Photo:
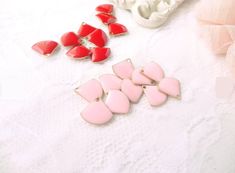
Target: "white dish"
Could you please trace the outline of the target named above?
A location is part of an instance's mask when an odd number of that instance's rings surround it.
[[[126,9],[131,11],[136,22],[142,26],[150,28],[154,28],[158,27],[164,23],[168,18],[170,14],[176,10],[177,8],[184,0],[109,0],[119,6],[121,8]]]

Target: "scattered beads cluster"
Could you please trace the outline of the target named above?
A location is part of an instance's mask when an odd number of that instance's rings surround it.
[[[65,54],[73,58],[79,59],[90,58],[92,62],[101,62],[109,58],[111,53],[110,48],[105,47],[108,41],[108,37],[105,32],[101,29],[92,26],[86,23],[82,23],[77,33],[71,32],[67,32],[62,35],[61,40],[61,44],[66,47],[72,47]],[[109,35],[113,36],[117,36],[122,35],[127,33],[127,28],[123,25],[116,22],[116,18],[113,14],[113,4],[103,4],[96,7],[97,14],[96,15],[101,21],[103,24],[108,25]],[[32,49],[43,55],[50,55],[55,51],[59,44],[57,42],[50,40],[41,41],[36,43],[32,46]]]
[[[129,112],[130,108],[130,103],[137,103],[143,94],[144,93],[148,101],[151,106],[159,106],[166,102],[168,96],[176,98],[180,98],[180,83],[177,79],[169,77],[164,77],[164,73],[161,67],[157,63],[153,62],[148,63],[144,66],[139,68],[134,68],[134,67],[130,59],[127,59],[116,64],[112,66],[114,74],[104,74],[99,77],[99,81],[95,79],[90,80],[75,89],[75,92],[89,102],[88,106],[80,113],[83,119],[90,123],[95,124],[102,124],[106,123],[111,120],[114,114],[124,114]]]

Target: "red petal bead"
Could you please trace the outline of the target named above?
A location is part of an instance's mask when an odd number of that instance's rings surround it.
[[[78,31],[78,36],[81,37],[85,37],[89,34],[96,30],[96,28],[88,24],[84,23],[83,22]]]
[[[102,22],[102,23],[107,24],[114,23],[116,21],[116,17],[112,15],[104,13],[100,13],[96,15]]]
[[[63,34],[61,38],[61,43],[65,46],[72,46],[80,44],[80,42],[78,36],[73,32],[68,32],[64,34]]]
[[[112,13],[113,11],[113,5],[111,4],[102,4],[96,7],[96,11],[104,13]]]
[[[50,55],[55,50],[58,45],[58,43],[54,41],[48,40],[44,41],[42,41],[38,42],[32,46],[32,49],[43,55]]]
[[[71,57],[76,58],[82,59],[87,57],[91,55],[89,54],[91,53],[89,49],[88,49],[84,46],[76,46],[72,48],[65,54]]]
[[[109,34],[112,35],[117,36],[118,35],[122,35],[127,33],[127,29],[124,25],[117,23],[111,23],[111,25],[110,23],[108,27],[109,31]]]
[[[96,29],[96,30],[92,32],[92,33],[87,36],[88,41],[94,44],[99,47],[104,47],[106,44],[108,39],[106,34],[105,33],[105,32],[100,29]]]
[[[92,54],[92,58],[91,58],[93,62],[98,62],[106,60],[108,57],[109,59],[109,57],[111,53],[110,48],[106,48],[96,47],[98,48],[94,48],[91,50]]]

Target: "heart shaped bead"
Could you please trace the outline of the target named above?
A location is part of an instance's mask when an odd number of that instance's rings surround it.
[[[84,23],[82,23],[78,31],[78,37],[85,37],[97,29],[97,28],[94,27],[88,24]]]
[[[143,91],[142,87],[134,84],[130,79],[124,79],[122,82],[121,87],[121,91],[128,97],[131,102],[136,103],[138,102],[142,95]]]
[[[105,93],[107,93],[111,90],[117,90],[121,89],[121,86],[122,80],[116,76],[112,74],[103,74],[105,75],[101,75],[99,78],[100,81],[103,89]]]
[[[104,13],[112,13],[113,11],[113,5],[111,4],[102,4],[96,7],[96,11]]]
[[[99,125],[104,124],[108,122],[112,119],[113,115],[112,113],[103,102],[104,101],[96,101],[89,104],[88,105],[81,113],[82,118],[86,121],[93,124]]]
[[[131,79],[132,73],[134,69],[134,67],[130,59],[126,59],[126,60],[120,62],[112,66],[113,71],[116,75],[122,79]]]
[[[111,52],[110,49],[110,48],[101,47],[97,47],[95,48],[94,48],[91,50],[92,54],[91,60],[94,62],[100,62],[105,60],[110,57]]]
[[[111,112],[120,114],[124,114],[129,112],[130,107],[130,103],[126,95],[120,91],[118,90],[110,90],[107,96],[105,103],[107,106],[111,111]]]
[[[61,42],[63,46],[72,46],[79,45],[80,43],[78,36],[73,32],[68,32],[64,34],[63,34],[61,38]]]
[[[124,25],[117,23],[110,23],[108,26],[109,33],[110,35],[117,36],[122,35],[127,33],[127,29]]]
[[[112,15],[104,13],[100,13],[95,15],[103,22],[101,23],[108,25],[106,24],[114,23],[116,21],[116,17]]]
[[[138,68],[134,70],[132,74],[132,80],[134,84],[141,85],[151,85],[152,83],[152,81],[148,78],[142,74],[142,68]]]
[[[67,55],[74,58],[82,59],[86,58],[90,56],[91,51],[84,46],[76,46],[72,48],[65,54]]]
[[[101,84],[95,79],[91,79],[93,80],[90,80],[83,84],[77,88],[75,90],[76,94],[77,92],[78,94],[89,102],[91,102],[97,100],[97,99],[102,97],[103,93],[103,90]]]
[[[144,86],[144,92],[150,105],[154,106],[158,106],[161,105],[166,102],[167,98],[167,95],[159,91],[160,90],[156,87],[158,86]]]
[[[54,41],[48,40],[44,41],[42,41],[38,42],[32,46],[32,49],[43,55],[49,55],[53,53],[57,47],[58,45],[58,43]]]
[[[165,78],[160,81],[159,86],[160,91],[161,91],[173,97],[180,98],[180,83],[177,79],[173,78],[168,78],[170,77],[166,78]]]
[[[164,73],[162,69],[158,64],[154,62],[149,62],[151,63],[146,64],[143,69],[143,74],[149,78],[157,82],[158,82],[164,77]]]
[[[105,33],[105,32],[100,29],[97,29],[91,33],[87,36],[87,40],[92,43],[99,47],[104,47],[106,44],[108,39],[106,34]]]

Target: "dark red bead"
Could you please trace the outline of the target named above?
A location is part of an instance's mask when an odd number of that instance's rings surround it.
[[[128,30],[127,29],[124,25],[117,23],[112,23],[108,25],[109,33],[111,35],[117,36],[120,35],[126,34]]]
[[[102,4],[96,7],[96,11],[104,13],[112,13],[113,11],[113,5],[111,4]]]
[[[61,38],[61,42],[63,45],[64,46],[74,46],[80,44],[80,42],[78,36],[73,32],[68,32],[64,34],[63,34]]]
[[[100,14],[96,14],[96,15],[102,22],[103,23],[107,25],[107,24],[114,23],[116,21],[116,17],[112,15],[104,13],[98,13]]]
[[[96,29],[96,30],[92,32],[92,33],[87,36],[87,40],[95,45],[99,47],[104,47],[106,44],[108,40],[108,38],[104,31],[103,31],[100,29]]]
[[[81,59],[86,58],[90,56],[91,51],[84,46],[76,46],[72,48],[65,54],[71,57]]]
[[[111,52],[110,49],[111,48],[102,47],[104,48],[98,47],[96,48],[94,48],[91,50],[92,54],[92,58],[91,58],[93,62],[98,62],[103,61],[110,57]]]
[[[78,31],[78,37],[85,37],[89,34],[96,30],[97,28],[94,27],[88,24],[84,23],[83,22]]]

